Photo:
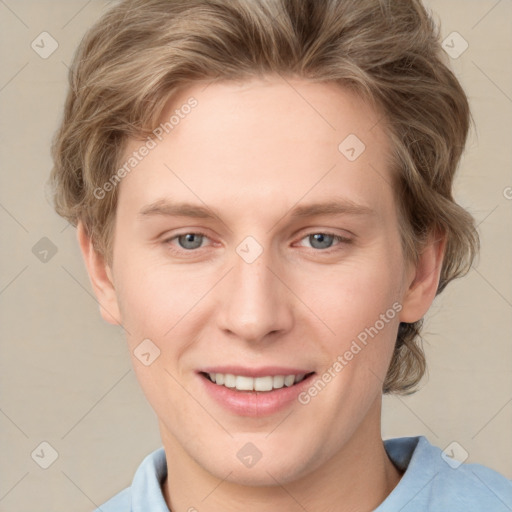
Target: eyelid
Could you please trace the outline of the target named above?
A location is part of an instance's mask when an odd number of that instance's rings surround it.
[[[331,236],[338,241],[338,243],[326,249],[317,249],[310,247],[306,247],[312,250],[317,253],[329,253],[335,251],[341,246],[345,244],[351,243],[353,241],[351,238],[326,230],[319,229],[321,230],[316,230],[310,231],[305,234],[299,238],[299,242],[306,238],[312,235],[317,234],[321,234]]]
[[[199,230],[189,229],[188,230],[174,234],[171,236],[166,237],[163,239],[163,243],[166,244],[170,244],[170,242],[182,236],[189,234],[199,235],[205,238],[211,239],[210,235],[209,237],[205,232]],[[186,249],[177,249],[179,250],[192,253],[193,252],[197,252],[198,250],[199,249],[191,250],[187,251]]]
[[[317,253],[330,253],[337,250],[338,247],[353,242],[352,238],[335,233],[326,229],[317,229],[315,230],[311,230],[303,233],[298,240],[299,242],[311,235],[318,234],[332,236],[339,242],[333,246],[326,249],[317,249],[310,247],[305,247]],[[171,245],[171,241],[172,241],[182,236],[189,234],[199,235],[203,237],[211,240],[211,237],[201,230],[194,230],[193,228],[185,231],[174,234],[164,239],[162,243]],[[188,253],[191,254],[199,252],[199,250],[206,247],[202,247],[195,249],[188,250],[173,246],[172,252]]]

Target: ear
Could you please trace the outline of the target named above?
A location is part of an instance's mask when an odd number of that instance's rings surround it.
[[[93,289],[100,307],[100,312],[104,320],[114,325],[121,325],[121,316],[113,281],[112,271],[105,261],[104,257],[96,251],[90,238],[82,222],[79,222],[77,226],[77,235],[80,247]]]
[[[435,297],[439,282],[441,269],[446,245],[446,236],[437,234],[431,236],[430,240],[421,252],[417,264],[410,263],[410,269],[408,275],[408,287],[402,299],[402,309],[400,312],[400,322],[412,323],[421,319],[426,313],[430,307]]]

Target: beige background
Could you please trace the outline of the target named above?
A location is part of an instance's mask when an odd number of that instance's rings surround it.
[[[67,66],[82,35],[108,5],[107,1],[0,0],[1,65],[0,69],[1,151],[0,223],[2,228],[0,294],[0,321],[2,337],[0,364],[0,428],[2,452],[0,459],[0,511],[89,511],[129,484],[140,459],[160,445],[156,419],[135,380],[121,330],[102,322],[77,246],[75,230],[54,213],[44,190],[50,168],[49,143],[60,117],[66,88]],[[508,0],[431,0],[428,4],[440,16],[443,38],[455,30],[470,44],[466,51],[451,63],[469,97],[477,129],[470,138],[457,183],[456,197],[478,220],[483,246],[477,266],[466,278],[451,284],[435,302],[426,320],[426,348],[431,376],[419,393],[407,398],[384,398],[383,437],[425,435],[442,449],[455,440],[469,453],[468,461],[483,463],[512,478],[512,213],[512,166],[512,74],[509,61],[512,53],[512,3]],[[43,31],[49,32],[60,46],[45,60],[31,48],[31,43]],[[58,459],[47,469],[40,468],[30,455],[45,440],[57,451]],[[31,249],[43,236],[51,239],[58,252],[45,263],[36,258]]]

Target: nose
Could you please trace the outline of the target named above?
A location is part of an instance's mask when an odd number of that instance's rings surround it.
[[[286,332],[291,328],[293,320],[291,302],[293,297],[286,285],[286,277],[281,265],[273,258],[269,251],[265,250],[253,261],[248,260],[236,253],[233,258],[233,267],[227,278],[221,303],[219,305],[219,325],[222,330],[233,338],[253,343],[275,340],[277,336]]]

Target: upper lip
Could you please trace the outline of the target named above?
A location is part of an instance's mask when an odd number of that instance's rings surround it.
[[[197,372],[202,373],[213,373],[230,374],[240,376],[244,376],[256,378],[257,377],[272,376],[283,375],[281,376],[294,375],[299,375],[313,373],[311,369],[300,368],[296,367],[270,366],[256,368],[252,367],[233,366],[219,366],[202,368]]]

